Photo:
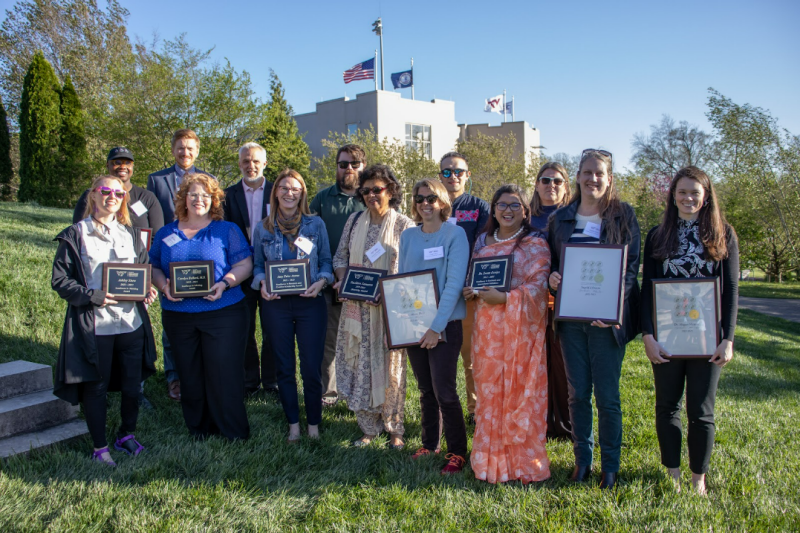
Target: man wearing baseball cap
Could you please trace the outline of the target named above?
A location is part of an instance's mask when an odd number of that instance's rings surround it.
[[[119,146],[111,149],[107,157],[107,169],[109,174],[119,179],[128,193],[128,203],[132,226],[136,228],[151,228],[154,235],[164,224],[164,218],[161,206],[154,194],[145,189],[132,184],[131,179],[134,169],[134,157],[132,152],[127,148]],[[85,218],[85,211],[89,192],[87,189],[78,201],[73,214],[73,224]]]
[[[143,238],[150,238],[165,224],[161,206],[156,197],[153,193],[131,183],[134,167],[134,157],[132,152],[127,148],[119,146],[111,149],[107,157],[107,169],[109,174],[119,179],[122,183],[129,196],[128,201],[129,211],[132,227],[142,229],[151,229],[152,233],[148,236],[140,232]],[[88,215],[86,212],[89,190],[86,190],[78,201],[73,214],[73,224],[81,221]],[[143,381],[142,385],[139,395],[139,405],[147,409],[152,409],[152,405],[143,394]]]

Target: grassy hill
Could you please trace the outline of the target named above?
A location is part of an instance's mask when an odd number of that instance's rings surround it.
[[[654,398],[651,371],[639,340],[629,344],[622,375],[624,431],[619,489],[602,494],[595,483],[575,486],[566,481],[574,463],[570,443],[549,442],[552,479],[528,488],[516,483],[494,486],[475,480],[471,470],[446,479],[438,474],[442,459],[410,460],[410,456],[420,444],[418,395],[410,368],[406,416],[406,450],[388,451],[382,437],[365,449],[348,448],[349,441],[360,435],[354,416],[341,404],[324,412],[321,441],[286,445],[286,423],[279,403],[262,398],[247,402],[253,437],[247,442],[231,443],[215,438],[197,443],[188,437],[179,406],[167,399],[163,372],[148,380],[146,390],[157,410],[141,413],[137,435],[148,451],[134,460],[115,455],[120,467],[114,470],[89,462],[91,444],[88,439],[0,464],[0,531],[319,531],[478,531],[799,531],[800,523],[800,325],[746,311],[741,313],[734,361],[724,370],[717,401],[717,433],[706,498],[692,495],[688,485],[688,460],[684,451],[684,487],[677,495],[660,464],[654,425]],[[55,246],[51,239],[70,222],[71,212],[0,202],[0,362],[22,359],[53,365],[55,361],[66,306],[50,288],[50,269]],[[109,429],[119,424],[119,397],[112,394],[109,401]],[[154,328],[161,329],[158,306],[151,309]]]

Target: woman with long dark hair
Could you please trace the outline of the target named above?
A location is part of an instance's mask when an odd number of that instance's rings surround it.
[[[550,477],[549,462],[545,446],[547,403],[547,378],[545,360],[545,344],[547,281],[550,264],[550,252],[542,234],[530,225],[528,197],[518,185],[504,185],[497,190],[492,199],[489,219],[483,233],[477,237],[473,258],[488,258],[507,255],[513,256],[510,290],[504,293],[493,288],[464,287],[463,294],[466,300],[477,299],[473,344],[473,365],[477,396],[476,423],[471,462],[476,478],[495,483],[519,480],[525,483],[542,481]]]
[[[604,150],[588,149],[582,153],[576,180],[576,191],[570,203],[550,217],[548,241],[553,256],[549,285],[556,292],[562,279],[559,273],[561,248],[564,243],[624,244],[628,245],[627,262],[624,273],[624,300],[622,324],[613,328],[599,320],[591,322],[558,322],[557,329],[561,344],[569,387],[569,403],[576,465],[570,480],[578,482],[590,478],[594,443],[593,433],[592,390],[597,404],[602,476],[600,488],[611,488],[615,485],[619,468],[622,437],[622,419],[619,384],[626,344],[639,333],[639,294],[638,276],[641,233],[633,208],[619,199],[612,171],[612,154]]]
[[[736,233],[721,214],[712,182],[706,174],[697,167],[690,166],[679,170],[671,182],[662,223],[651,229],[646,238],[643,265],[642,326],[646,354],[653,367],[656,396],[656,427],[663,464],[679,489],[682,431],[680,415],[681,401],[685,389],[688,423],[687,440],[693,488],[699,493],[706,494],[705,475],[708,471],[715,433],[714,408],[716,392],[721,370],[733,358],[733,342],[738,310],[739,251]],[[654,339],[652,299],[652,280],[660,278],[693,278],[698,277],[720,278],[721,298],[721,342],[710,359],[671,359],[669,352]]]

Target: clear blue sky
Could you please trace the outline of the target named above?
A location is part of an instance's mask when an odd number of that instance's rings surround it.
[[[184,31],[194,48],[214,48],[213,59],[229,58],[236,68],[249,71],[260,96],[267,97],[269,68],[275,69],[285,88],[287,98],[297,114],[314,110],[317,102],[373,90],[373,81],[342,82],[342,71],[372,56],[379,43],[370,26],[379,15],[383,18],[387,89],[391,87],[389,73],[407,69],[411,56],[415,60],[416,99],[444,98],[455,101],[457,122],[498,124],[502,116],[482,112],[484,99],[506,91],[516,97],[516,117],[539,128],[548,153],[578,153],[585,147],[603,147],[613,152],[617,163],[629,166],[630,141],[635,132],[645,132],[665,114],[710,129],[705,117],[707,88],[713,87],[737,103],[748,103],[768,109],[794,134],[800,134],[800,2],[796,0],[696,0],[601,2],[575,1],[474,2],[470,1],[372,1],[328,2],[290,1],[242,2],[151,0],[120,0],[131,12],[128,34],[149,40],[154,32],[169,39]]]

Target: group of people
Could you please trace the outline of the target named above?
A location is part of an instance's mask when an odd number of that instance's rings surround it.
[[[288,168],[271,184],[263,177],[267,152],[255,142],[244,145],[238,153],[242,180],[223,191],[214,177],[193,167],[200,141],[192,130],[178,130],[171,141],[176,165],[148,177],[148,191],[132,185],[133,154],[123,146],[110,150],[107,175],[96,179],[77,205],[73,224],[59,235],[51,285],[69,303],[56,373],[56,394],[83,407],[98,461],[114,465],[105,436],[105,393],[121,389],[122,422],[113,447],[135,456],[144,449],[134,435],[139,406],[150,403],[141,395],[143,379],[155,371],[156,348],[146,308],[160,295],[163,329],[162,342],[169,397],[180,402],[189,433],[198,439],[217,434],[232,440],[250,436],[244,398],[261,390],[278,395],[287,419],[289,444],[302,438],[295,365],[300,361],[308,438],[319,438],[323,407],[343,400],[355,414],[362,435],[351,444],[365,447],[385,431],[390,449],[405,447],[404,413],[408,360],[420,393],[422,445],[411,459],[438,454],[446,438],[444,474],[461,472],[468,458],[467,426],[475,425],[470,464],[476,478],[491,482],[538,482],[551,477],[545,439],[564,436],[573,440],[575,464],[570,480],[581,483],[593,476],[592,394],[597,405],[602,489],[616,485],[622,439],[620,376],[626,345],[641,332],[655,378],[657,431],[664,466],[680,488],[681,401],[686,391],[690,466],[694,488],[702,493],[714,437],[714,400],[721,369],[731,358],[737,310],[738,248],[735,231],[723,220],[709,176],[693,166],[680,170],[672,180],[662,222],[648,233],[642,259],[641,236],[634,209],[619,200],[609,151],[590,149],[582,153],[573,192],[564,166],[548,162],[537,174],[532,196],[516,184],[499,187],[489,203],[465,192],[470,173],[465,155],[451,151],[441,159],[439,176],[420,180],[413,186],[408,217],[400,211],[404,203],[402,187],[391,168],[380,163],[368,166],[362,146],[342,145],[336,156],[336,183],[309,200],[304,177]],[[555,321],[551,303],[560,286],[559,255],[563,243],[627,244],[622,324]],[[721,282],[721,342],[711,359],[674,359],[653,335],[652,279],[718,276]],[[389,349],[381,304],[337,297],[347,266],[381,269],[392,275],[435,269],[439,295],[436,315],[416,346]],[[102,289],[102,264],[107,261],[152,264],[152,286],[144,302],[119,302]],[[170,263],[213,260],[214,278],[210,294],[201,298],[180,298],[170,290]],[[311,283],[299,295],[271,294],[265,267],[272,261],[307,259]],[[471,259],[513,255],[509,290],[468,286],[467,277]],[[466,419],[456,383],[459,355],[465,372],[467,413]],[[141,237],[136,228],[154,230],[151,246]],[[255,337],[257,319],[262,327],[261,357]],[[640,257],[644,274],[641,292],[638,280]]]

